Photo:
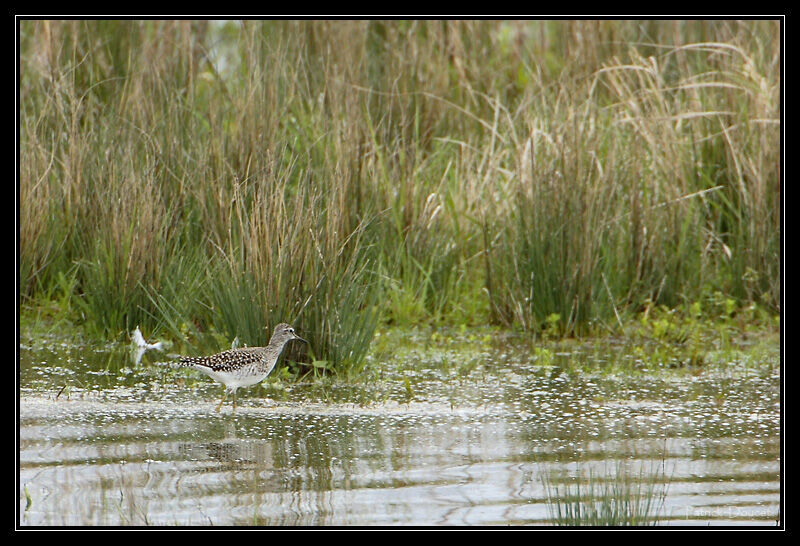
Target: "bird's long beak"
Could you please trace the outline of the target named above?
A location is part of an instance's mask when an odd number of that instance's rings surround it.
[[[309,342],[303,338],[302,338],[296,334],[294,334],[294,339],[301,341],[307,344],[309,344]]]

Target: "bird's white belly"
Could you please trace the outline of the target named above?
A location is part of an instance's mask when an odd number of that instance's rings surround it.
[[[250,386],[260,382],[265,378],[267,374],[252,375],[247,373],[225,372],[216,372],[206,367],[198,367],[197,368],[213,379],[226,385],[226,387],[234,389],[236,388]]]

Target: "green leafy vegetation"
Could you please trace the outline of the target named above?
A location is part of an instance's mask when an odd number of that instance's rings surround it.
[[[270,325],[290,320],[311,343],[313,353],[289,356],[307,362],[306,371],[358,374],[379,325],[495,325],[551,340],[573,335],[630,334],[689,347],[691,364],[701,364],[704,332],[715,329],[721,352],[750,322],[773,330],[780,312],[780,37],[778,21],[225,21],[24,21],[20,21],[19,293],[23,323],[48,329],[75,330],[94,338],[123,340],[135,326],[199,352],[227,348],[235,336],[249,346],[266,343]]]

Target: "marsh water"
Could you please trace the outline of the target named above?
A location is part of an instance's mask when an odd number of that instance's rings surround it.
[[[20,526],[189,525],[205,526],[546,525],[554,524],[554,496],[562,485],[615,482],[622,472],[655,486],[659,525],[776,525],[780,515],[780,379],[778,363],[736,363],[711,369],[639,373],[612,371],[607,361],[628,358],[626,350],[580,345],[557,351],[544,363],[527,344],[489,344],[467,339],[456,345],[428,342],[371,356],[371,374],[366,381],[307,378],[298,382],[271,380],[240,392],[236,413],[228,402],[219,414],[214,410],[223,388],[193,370],[174,371],[153,364],[166,355],[150,350],[139,362],[126,347],[47,342],[20,346],[19,455],[18,514]]]

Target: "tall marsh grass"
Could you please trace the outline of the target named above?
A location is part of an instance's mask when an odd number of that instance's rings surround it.
[[[773,21],[480,21],[228,21],[25,21],[20,21],[20,89],[19,286],[23,307],[35,307],[68,272],[74,272],[75,320],[102,336],[117,337],[139,324],[194,344],[238,337],[250,345],[265,341],[264,325],[291,319],[311,341],[316,357],[338,364],[360,360],[379,319],[396,323],[492,321],[537,332],[556,313],[564,333],[579,333],[649,300],[673,306],[717,291],[776,309],[779,304],[780,23]]]

